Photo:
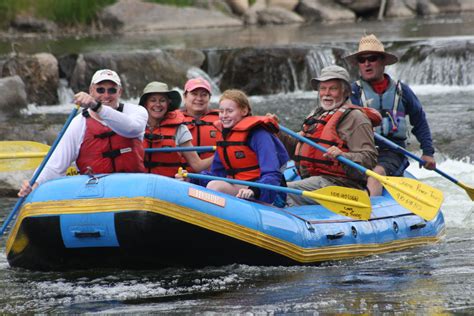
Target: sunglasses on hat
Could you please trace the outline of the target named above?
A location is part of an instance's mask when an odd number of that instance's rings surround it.
[[[373,62],[377,61],[377,60],[381,59],[381,56],[379,55],[370,55],[368,56],[358,56],[357,59],[358,63],[362,64],[366,62],[366,61]]]
[[[106,89],[107,88],[102,87],[98,87],[97,86],[96,91],[98,94],[103,94],[107,91],[108,94],[111,95],[116,94],[118,90],[118,89],[114,87]]]

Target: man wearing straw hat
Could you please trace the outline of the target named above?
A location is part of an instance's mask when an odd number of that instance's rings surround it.
[[[357,52],[345,57],[346,61],[359,66],[360,79],[353,83],[351,100],[353,104],[365,107],[375,108],[381,113],[383,118],[381,126],[376,128],[376,132],[401,146],[406,148],[406,143],[408,128],[407,115],[410,123],[413,127],[411,131],[416,137],[420,144],[423,154],[422,158],[425,162],[424,167],[428,169],[434,169],[436,165],[430,129],[420,102],[414,93],[406,84],[395,80],[385,73],[385,66],[394,64],[399,60],[396,56],[385,51],[383,44],[374,35],[370,34],[361,38]],[[401,176],[408,165],[407,158],[402,154],[395,151],[382,143],[376,142],[379,150],[377,165],[373,170],[381,175],[394,176]],[[371,196],[381,195],[383,186],[376,179],[369,177],[367,184]]]

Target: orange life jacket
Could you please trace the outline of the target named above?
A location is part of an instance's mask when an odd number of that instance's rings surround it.
[[[244,118],[233,127],[225,137],[220,132],[217,144],[217,152],[229,178],[234,178],[239,180],[252,181],[259,179],[261,174],[257,154],[248,146],[248,137],[251,130],[257,127],[263,127],[274,134],[279,130],[278,125],[274,119],[264,116],[250,116]],[[222,132],[222,123],[218,120],[214,125]]]
[[[347,145],[339,136],[337,132],[337,128],[341,122],[349,112],[356,109],[364,112],[372,123],[373,127],[380,125],[381,119],[381,115],[375,110],[368,108],[363,108],[353,105],[347,104],[335,110],[324,113],[318,117],[313,116],[306,119],[303,125],[303,136],[326,148],[333,146],[337,147],[343,152],[349,152]],[[342,167],[342,165],[338,160],[334,160],[324,157],[323,152],[303,142],[297,143],[295,159],[298,167],[304,167],[308,174],[312,176],[323,175],[327,175],[347,178],[346,173]]]
[[[176,147],[176,132],[178,128],[184,121],[184,117],[180,111],[172,111],[167,113],[164,119],[160,123],[160,125],[152,130],[148,127],[146,129],[143,144],[145,148],[153,148]],[[155,153],[146,153],[144,165],[148,173],[152,173],[170,177],[174,177],[178,170],[183,164],[181,161],[182,157],[179,152],[169,152],[167,153],[161,152]]]
[[[119,135],[96,120],[90,117],[88,112],[84,110],[83,114],[86,118],[86,128],[84,137],[76,163],[79,169],[80,174],[85,174],[90,172],[97,173],[136,172],[147,172],[143,166],[144,156],[144,150],[141,140],[137,138],[127,138]],[[122,104],[118,109],[120,112],[123,108]]]
[[[216,128],[213,123],[218,121],[219,110],[210,110],[209,112],[202,116],[198,119],[188,114],[184,110],[183,113],[185,118],[184,122],[190,131],[193,137],[192,142],[193,146],[215,146],[218,137],[220,133]],[[198,155],[203,159],[214,155],[214,152],[203,152]]]

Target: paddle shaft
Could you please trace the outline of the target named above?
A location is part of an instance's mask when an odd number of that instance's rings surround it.
[[[211,152],[216,150],[215,146],[197,146],[195,147],[175,147],[153,148],[146,148],[145,151],[146,153],[169,152],[189,152],[193,151],[200,152]],[[47,152],[13,152],[9,153],[0,153],[0,159],[13,159],[34,158],[41,158],[47,155]]]
[[[251,187],[255,187],[259,188],[264,189],[279,191],[291,194],[302,195],[303,191],[286,187],[279,186],[260,183],[241,180],[226,178],[192,173],[184,173],[185,177],[207,180],[218,180],[227,182],[235,184],[245,185]]]
[[[380,141],[391,147],[396,150],[400,151],[401,152],[405,155],[418,161],[419,162],[423,165],[426,163],[424,160],[395,143],[384,137],[378,134],[373,134],[375,135],[375,139]],[[458,184],[458,180],[457,180],[440,170],[436,168],[432,170],[434,171],[456,184]]]
[[[76,115],[78,110],[80,106],[77,104],[70,114],[66,122],[59,133],[53,144],[50,148],[47,154],[43,160],[40,165],[36,170],[33,176],[30,180],[30,185],[33,186],[49,159],[59,143],[69,125]],[[13,209],[5,220],[0,230],[0,236],[2,236],[6,230],[9,224],[16,214],[20,208],[27,196],[24,196],[19,198]]]
[[[145,149],[145,153],[166,152],[188,152],[192,151],[201,152],[211,152],[216,150],[216,146],[196,146],[194,147],[173,147],[153,148],[147,148]]]
[[[47,152],[12,152],[10,153],[0,153],[0,159],[14,159],[33,158],[42,158],[46,156],[47,154]]]

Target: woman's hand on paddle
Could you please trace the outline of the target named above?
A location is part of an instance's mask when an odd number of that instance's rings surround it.
[[[436,167],[436,162],[434,158],[434,157],[424,155],[420,157],[425,162],[423,166],[425,168],[430,170],[434,170]]]
[[[32,188],[29,182],[30,181],[24,180],[17,195],[20,197],[23,197],[29,195],[38,185],[38,183],[35,183]]]
[[[327,152],[323,154],[323,156],[331,159],[337,159],[337,156],[341,155],[343,152],[338,148],[334,146],[331,146],[331,147],[327,149]]]
[[[239,190],[236,196],[236,197],[244,199],[250,199],[254,197],[254,193],[251,189],[245,188],[243,188]]]

